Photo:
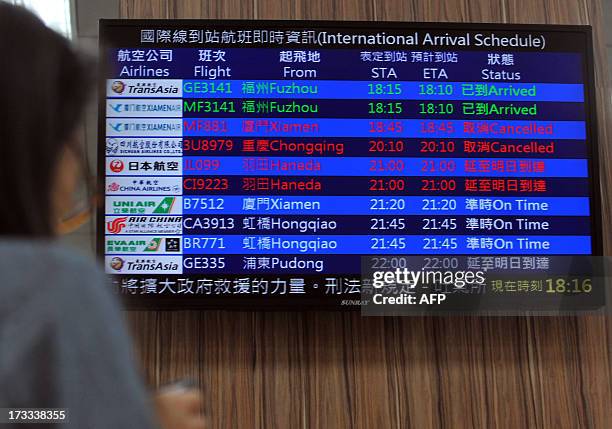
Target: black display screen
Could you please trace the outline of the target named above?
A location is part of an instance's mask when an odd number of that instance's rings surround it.
[[[521,285],[539,300],[556,299],[570,289],[582,297],[593,296],[583,274],[559,289],[559,276],[544,275],[571,258],[601,255],[591,41],[590,27],[288,21],[102,20],[101,25],[100,175],[106,198],[98,222],[98,249],[116,286],[133,303],[146,306],[251,308],[348,307],[363,302],[364,273],[377,268],[484,272],[486,277],[468,300],[487,293],[509,298]],[[514,285],[496,280],[494,274],[514,269]],[[542,275],[541,282],[518,283],[533,274]]]

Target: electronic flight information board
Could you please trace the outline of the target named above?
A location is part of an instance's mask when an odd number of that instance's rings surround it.
[[[483,295],[507,304],[566,302],[570,295],[578,306],[597,307],[601,297],[580,259],[601,255],[591,27],[509,25],[304,21],[101,20],[100,180],[106,195],[98,217],[98,250],[114,283],[129,300],[147,306],[254,306],[259,308],[355,306],[374,296],[379,286],[370,277],[407,268],[416,272],[477,272],[478,285],[456,281],[417,286],[462,297],[463,302],[481,302]],[[569,266],[580,267],[573,273],[557,270]]]

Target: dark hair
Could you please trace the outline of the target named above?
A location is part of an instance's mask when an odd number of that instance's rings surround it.
[[[39,19],[27,10],[0,2],[0,54],[2,58],[0,69],[1,98],[0,107],[0,199],[4,207],[0,211],[0,235],[37,236],[50,236],[53,232],[51,193],[59,157],[68,144],[79,123],[92,86],[92,62],[73,51],[69,41],[49,28]]]

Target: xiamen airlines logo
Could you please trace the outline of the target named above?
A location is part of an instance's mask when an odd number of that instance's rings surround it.
[[[124,92],[126,85],[121,81],[114,81],[111,86],[111,88],[114,92],[118,94],[122,94]]]
[[[117,173],[123,171],[124,167],[124,163],[120,160],[112,160],[110,164],[110,168],[112,172]]]
[[[126,225],[127,217],[120,217],[108,222],[107,223],[107,229],[109,233],[114,234],[119,234],[123,229]]]
[[[116,112],[121,112],[123,104],[119,103],[120,104],[115,104],[109,103],[110,108],[112,109]]]
[[[123,128],[123,123],[109,123],[109,125],[113,130],[117,132],[121,132]]]

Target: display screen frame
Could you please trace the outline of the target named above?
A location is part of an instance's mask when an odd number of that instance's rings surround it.
[[[114,47],[137,47],[127,45],[121,46],[117,30],[123,28],[130,30],[144,28],[184,28],[188,26],[195,28],[228,27],[244,29],[332,29],[366,31],[383,31],[391,29],[445,31],[477,31],[559,33],[580,33],[585,39],[583,69],[585,90],[586,128],[586,140],[588,159],[589,187],[592,194],[590,201],[590,216],[593,256],[603,256],[604,240],[602,226],[601,181],[599,163],[599,133],[596,100],[592,27],[587,25],[521,24],[411,22],[311,20],[243,20],[189,19],[100,19],[99,26],[98,128],[97,145],[97,188],[105,194],[100,196],[101,201],[96,210],[96,255],[104,261],[106,152],[106,85],[108,65],[108,49]],[[359,310],[359,306],[341,305],[335,300],[329,300],[318,296],[276,297],[268,301],[264,298],[250,298],[237,295],[221,296],[186,296],[178,297],[165,295],[121,294],[125,297],[124,302],[128,309],[158,310],[213,309],[236,310]],[[431,49],[415,46],[406,49]],[[330,45],[325,49],[336,49]],[[461,52],[461,48],[452,49]]]

